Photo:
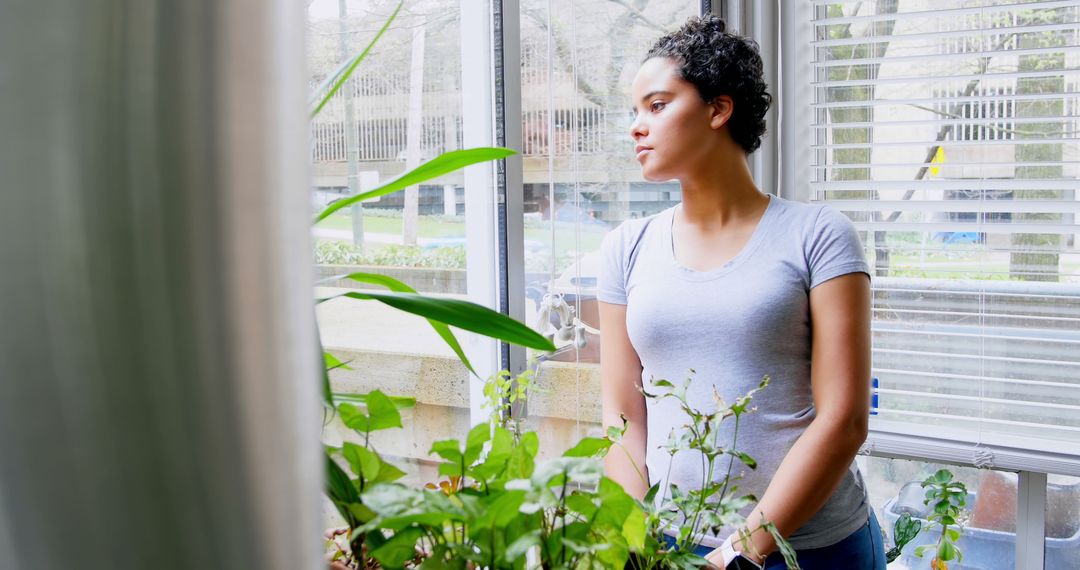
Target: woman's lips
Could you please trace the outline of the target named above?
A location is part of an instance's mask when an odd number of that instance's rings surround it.
[[[647,153],[653,149],[649,147],[638,146],[640,147],[636,147],[637,155],[636,153],[636,158],[639,160]]]

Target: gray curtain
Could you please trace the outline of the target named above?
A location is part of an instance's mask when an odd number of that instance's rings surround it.
[[[277,568],[293,570],[320,567],[320,416],[308,223],[303,2],[293,0],[0,0],[0,569]]]

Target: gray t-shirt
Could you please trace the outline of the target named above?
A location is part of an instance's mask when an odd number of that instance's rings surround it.
[[[714,411],[714,387],[728,404],[758,386],[764,374],[770,376],[770,385],[753,397],[754,412],[741,416],[736,448],[751,455],[759,464],[755,471],[736,461],[732,474],[741,473],[737,495],[749,493],[761,498],[785,455],[815,416],[810,379],[811,337],[808,291],[829,279],[855,272],[870,273],[855,228],[845,216],[830,208],[770,197],[769,205],[744,249],[724,265],[702,273],[680,266],[673,255],[671,228],[675,206],[650,217],[626,221],[604,238],[598,282],[598,299],[604,302],[625,305],[628,336],[642,363],[642,386],[651,393],[652,379],[666,379],[679,386],[695,370],[686,398],[698,410]],[[700,454],[685,449],[672,456],[661,447],[673,431],[683,431],[689,420],[672,397],[658,401],[647,398],[647,465],[652,485],[660,482],[664,493],[672,482],[681,489],[700,488],[705,475]],[[822,509],[788,539],[796,549],[817,548],[836,543],[866,524],[869,508],[861,475],[853,462],[841,483]],[[734,419],[725,420],[718,441],[730,448]],[[732,529],[726,529],[720,538],[705,535],[696,542],[715,548]],[[722,480],[729,463],[720,459],[713,479]]]

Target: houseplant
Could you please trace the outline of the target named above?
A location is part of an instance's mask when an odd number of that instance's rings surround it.
[[[738,511],[755,503],[755,497],[738,494],[730,469],[722,479],[712,479],[719,458],[728,456],[752,468],[757,465],[749,455],[717,441],[719,423],[754,411],[749,407],[753,394],[767,385],[767,378],[754,391],[727,405],[717,396],[714,411],[706,412],[689,407],[685,395],[689,379],[679,387],[662,379],[653,384],[662,390],[646,398],[675,398],[690,418],[685,431],[673,436],[666,449],[697,449],[708,460],[700,489],[676,490],[656,500],[660,485],[654,485],[640,503],[604,475],[601,459],[613,446],[619,446],[627,425],[609,428],[604,438],[585,437],[555,460],[536,461],[539,442],[536,432],[523,432],[520,424],[505,413],[505,400],[525,398],[532,380],[527,374],[512,380],[505,372],[486,385],[490,422],[475,426],[463,442],[452,438],[435,442],[429,452],[442,459],[437,472],[446,479],[419,489],[394,483],[404,473],[383,460],[370,445],[370,432],[402,426],[398,410],[413,403],[408,399],[392,399],[377,391],[366,395],[366,414],[348,403],[338,406],[342,419],[362,437],[363,445],[348,443],[336,451],[344,457],[355,479],[330,460],[327,465],[331,482],[328,494],[349,526],[331,534],[332,557],[345,568],[481,568],[522,570],[528,568],[690,568],[706,566],[706,561],[686,548],[698,533],[715,533],[726,525],[742,527],[746,522]],[[761,524],[776,540],[789,568],[798,568],[792,549],[769,522]],[[667,549],[661,531],[678,525],[677,549]]]

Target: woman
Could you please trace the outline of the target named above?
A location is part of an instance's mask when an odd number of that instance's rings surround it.
[[[679,383],[695,370],[687,396],[693,408],[709,409],[714,386],[728,402],[750,391],[768,374],[772,383],[755,397],[756,411],[742,416],[736,447],[757,459],[758,467],[740,474],[739,494],[752,493],[761,500],[747,516],[749,539],[739,540],[734,529],[726,529],[727,537],[698,536],[695,549],[717,567],[784,568],[773,538],[753,521],[770,520],[795,549],[802,568],[885,569],[882,537],[853,457],[867,436],[869,397],[869,272],[853,224],[833,209],[783,200],[761,192],[752,180],[746,157],[759,146],[771,98],[762,79],[762,63],[754,42],[726,32],[722,19],[693,17],[683,28],[656,41],[631,85],[635,117],[631,129],[644,179],[681,182],[682,203],[653,216],[625,222],[604,239],[599,282],[603,424],[621,426],[620,413],[631,421],[623,441],[629,453],[609,453],[605,466],[608,475],[640,499],[654,483],[701,486],[701,456],[685,450],[672,456],[658,447],[687,422],[672,398],[647,401],[638,390],[657,378]]]

